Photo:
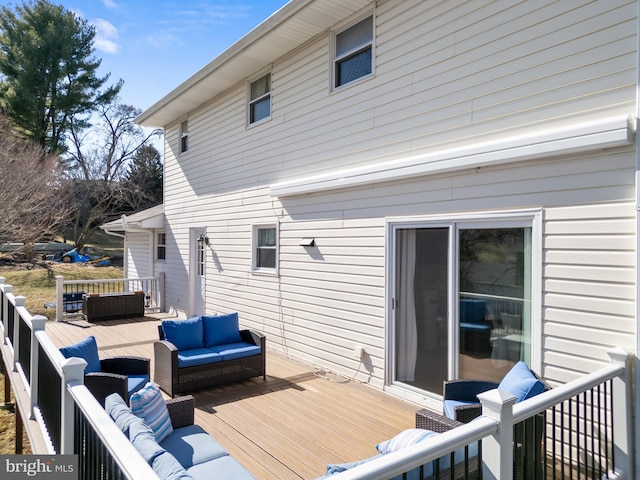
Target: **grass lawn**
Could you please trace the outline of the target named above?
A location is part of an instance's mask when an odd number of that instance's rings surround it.
[[[37,263],[31,269],[19,264],[0,268],[0,276],[5,278],[5,283],[13,286],[12,294],[26,296],[25,305],[32,315],[40,314],[45,316],[50,320],[55,320],[55,309],[49,308],[44,308],[44,303],[55,302],[56,296],[56,284],[55,277],[61,275],[67,280],[83,280],[123,278],[123,268],[113,266],[101,267],[84,264],[49,263],[45,266]]]

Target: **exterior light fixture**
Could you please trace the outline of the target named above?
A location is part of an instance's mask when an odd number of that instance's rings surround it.
[[[208,246],[210,242],[209,241],[209,237],[204,234],[200,234],[198,238],[197,239],[198,244],[201,246],[206,245]]]

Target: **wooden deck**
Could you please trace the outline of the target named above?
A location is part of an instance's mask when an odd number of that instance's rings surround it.
[[[267,350],[267,380],[258,379],[191,392],[196,399],[196,422],[212,435],[242,464],[255,476],[261,480],[300,479],[313,479],[323,475],[327,463],[341,463],[365,458],[376,454],[375,444],[390,438],[402,430],[415,426],[415,412],[419,407],[392,397],[370,387],[330,373],[318,371],[311,366],[293,360],[280,353]],[[145,317],[137,319],[106,321],[92,324],[82,320],[47,323],[46,331],[56,345],[65,346],[91,335],[96,337],[101,357],[120,355],[133,355],[151,358],[153,375],[153,343],[157,338],[158,317]]]

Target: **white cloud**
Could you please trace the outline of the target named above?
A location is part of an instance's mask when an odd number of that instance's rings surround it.
[[[102,19],[97,19],[92,21],[92,22],[96,29],[96,35],[94,40],[94,44],[97,49],[106,53],[113,54],[118,53],[120,47],[117,42],[118,36],[118,32],[115,26],[106,20]]]
[[[118,9],[121,7],[120,6],[116,1],[112,0],[102,0],[103,5],[107,8],[110,9]]]

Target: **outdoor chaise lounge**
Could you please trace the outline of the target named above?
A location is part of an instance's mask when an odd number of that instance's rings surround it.
[[[261,376],[266,379],[265,361],[266,357],[266,337],[258,332],[238,329],[238,314],[234,313],[210,316],[201,316],[183,320],[164,320],[158,328],[160,340],[154,343],[154,380],[167,393],[173,397],[177,394],[205,387]]]

